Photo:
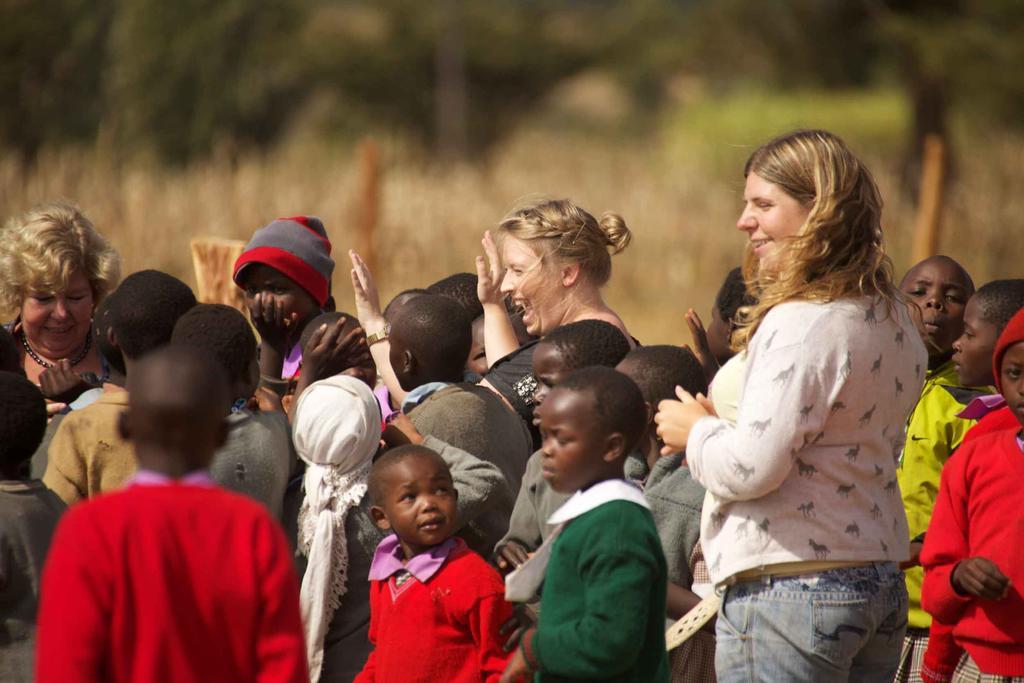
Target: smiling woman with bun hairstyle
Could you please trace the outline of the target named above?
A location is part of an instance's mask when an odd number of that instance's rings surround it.
[[[604,301],[601,290],[611,277],[611,257],[623,251],[632,241],[632,233],[620,215],[606,211],[599,219],[569,199],[537,201],[514,209],[498,224],[496,237],[487,232],[482,242],[486,255],[477,258],[478,292],[485,314],[485,345],[489,370],[483,382],[507,399],[528,422],[532,419],[532,395],[536,384],[531,372],[533,342],[519,346],[506,306],[508,300],[519,311],[527,332],[534,337],[542,337],[561,325],[589,319],[602,320],[616,326],[631,340],[624,322]]]

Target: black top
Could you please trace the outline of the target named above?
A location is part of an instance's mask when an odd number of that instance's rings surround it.
[[[537,382],[532,369],[532,358],[538,339],[526,343],[494,363],[484,377],[513,407],[530,429],[534,437],[535,444],[539,442],[539,437],[533,425],[534,393],[537,387]]]

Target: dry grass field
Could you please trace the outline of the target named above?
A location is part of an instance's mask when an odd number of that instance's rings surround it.
[[[735,229],[742,193],[741,163],[761,134],[714,137],[698,124],[676,135],[669,126],[641,142],[577,133],[554,133],[530,127],[512,137],[480,164],[444,166],[396,142],[382,140],[377,276],[385,298],[406,287],[423,286],[453,271],[472,270],[480,236],[520,200],[533,196],[569,196],[596,214],[608,209],[622,214],[634,233],[634,244],[615,259],[607,295],[639,339],[648,343],[688,341],[681,315],[690,305],[706,316],[723,273],[740,260],[745,237]],[[0,209],[6,219],[52,198],[77,202],[122,254],[126,273],[141,268],[161,268],[195,284],[188,247],[190,238],[203,235],[247,239],[253,230],[278,216],[311,213],[324,218],[340,265],[333,282],[340,309],[352,308],[345,249],[356,246],[361,184],[359,159],[353,149],[293,141],[266,155],[230,161],[209,160],[176,171],[140,164],[115,165],[102,150],[67,149],[46,154],[26,173],[10,158],[0,160]],[[941,250],[963,261],[978,280],[1023,275],[1024,203],[1020,171],[1024,164],[1024,140],[1002,135],[956,145],[956,174],[948,192]],[[883,189],[888,245],[899,273],[906,269],[914,215],[912,204],[898,191],[898,150],[872,139],[858,148],[856,134],[849,139],[868,161]]]

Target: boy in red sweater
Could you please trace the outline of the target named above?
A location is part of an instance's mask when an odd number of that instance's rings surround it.
[[[395,532],[382,541],[376,551],[369,573],[371,615],[369,638],[375,647],[355,683],[478,683],[496,683],[508,661],[498,629],[512,616],[512,606],[504,600],[504,586],[497,572],[453,534],[456,527],[456,493],[448,467],[438,454],[426,447],[410,445],[389,450],[374,463],[368,487],[374,503],[371,512],[379,528]]]
[[[65,515],[56,532],[43,576],[37,638],[37,679],[38,683],[190,681],[308,683],[298,599],[298,585],[283,532],[259,503],[216,487],[205,470],[226,435],[225,417],[231,400],[223,370],[192,349],[169,347],[144,357],[129,376],[129,402],[118,426],[123,437],[133,443],[139,469],[124,489],[78,504]]]
[[[1024,557],[1020,552],[1024,518],[1020,483],[1024,476],[1024,442],[1021,429],[986,434],[964,445],[947,464],[942,476],[939,495],[921,556],[925,572],[921,604],[938,621],[952,626],[956,643],[966,649],[969,656],[962,659],[953,676],[954,681],[979,680],[981,676],[1024,677],[1024,601],[1020,586],[1024,586]],[[993,372],[997,387],[1020,425],[1024,425],[1024,310],[1012,318],[997,341],[993,361]]]

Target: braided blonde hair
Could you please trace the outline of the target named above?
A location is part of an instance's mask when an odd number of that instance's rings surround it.
[[[744,178],[753,173],[773,184],[810,209],[807,219],[796,235],[785,242],[779,267],[772,272],[757,268],[749,253],[744,265],[744,274],[749,290],[757,299],[755,304],[740,309],[732,344],[738,349],[746,348],[764,317],[775,305],[792,300],[828,302],[844,298],[871,296],[884,301],[888,307],[899,298],[893,283],[893,266],[884,249],[881,222],[882,198],[872,175],[838,136],[824,130],[799,130],[774,139],[754,151],[744,167]]]
[[[580,264],[582,272],[597,286],[602,286],[609,280],[611,273],[611,255],[618,254],[630,244],[632,234],[622,217],[615,213],[605,212],[598,221],[591,214],[568,199],[540,201],[514,210],[499,223],[498,236],[509,235],[528,242],[540,242],[538,251],[543,261],[550,259],[556,264]]]

